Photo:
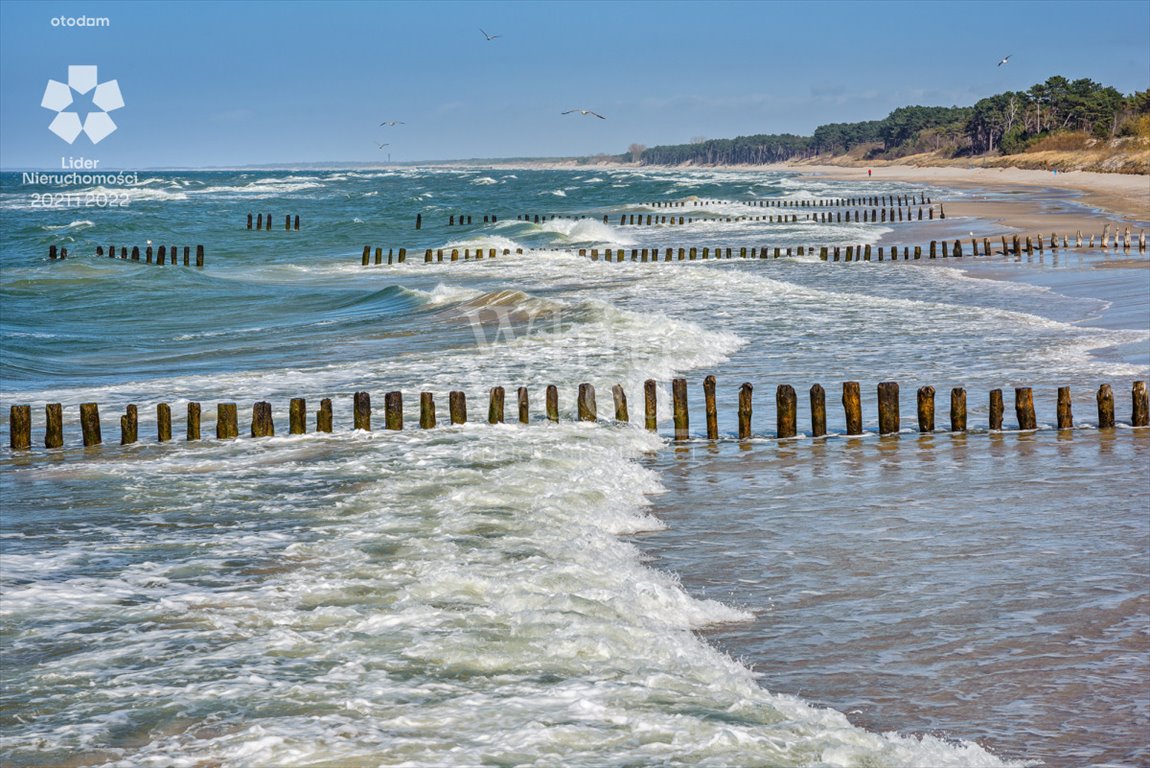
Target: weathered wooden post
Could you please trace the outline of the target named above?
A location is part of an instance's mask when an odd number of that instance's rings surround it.
[[[401,431],[403,428],[403,412],[402,391],[392,391],[385,394],[385,429],[395,431]]]
[[[217,403],[216,435],[217,439],[233,439],[238,437],[238,418],[237,407],[235,403]]]
[[[129,404],[126,408],[125,414],[120,417],[121,437],[120,444],[123,445],[136,443],[138,439],[138,407],[134,404]]]
[[[1097,394],[1098,416],[1098,429],[1110,429],[1115,427],[1115,420],[1114,401],[1112,389],[1109,384],[1104,384],[1100,386]]]
[[[325,398],[321,400],[320,407],[316,414],[316,429],[317,433],[333,433],[333,419],[332,402],[330,398]]]
[[[1057,403],[1057,429],[1062,430],[1073,429],[1072,403],[1071,400],[1071,390],[1069,386],[1064,386],[1058,388]]]
[[[420,395],[420,427],[423,429],[430,429],[436,427],[436,419],[434,399],[433,393],[424,391]]]
[[[415,224],[415,229],[420,231],[422,224],[422,217],[421,213],[417,213]]]
[[[157,252],[157,264],[162,266],[166,264],[167,249],[165,245],[160,245]]]
[[[247,229],[252,231],[253,227],[253,214],[249,212],[247,215]]]
[[[619,422],[629,423],[629,416],[626,395],[621,385],[617,384],[612,387],[615,409],[615,420]]]
[[[717,411],[715,396],[716,384],[716,379],[713,375],[709,375],[704,379],[703,386],[705,401],[705,416],[707,435],[708,440],[718,440]]]
[[[285,231],[291,231],[291,215],[286,213],[285,218]]]
[[[649,431],[657,431],[657,403],[656,382],[652,379],[648,379],[644,383],[645,428]]]
[[[353,394],[353,422],[355,430],[371,431],[371,413],[370,396],[368,392],[361,391]]]
[[[196,262],[195,266],[201,268],[204,266],[204,246],[201,244],[196,246]]]
[[[10,449],[15,450],[31,450],[31,405],[11,405],[10,410]]]
[[[961,388],[953,388],[951,392],[951,407],[950,412],[951,432],[965,432],[967,428],[966,395],[965,389]]]
[[[797,399],[795,389],[790,384],[782,384],[777,386],[776,395],[776,418],[777,435],[779,439],[796,437],[797,431]]]
[[[84,446],[89,447],[101,444],[101,433],[98,409],[97,403],[82,403],[80,406],[80,415]]]
[[[186,430],[186,441],[197,441],[201,439],[201,406],[199,402],[189,402],[187,405]]]
[[[935,390],[933,386],[928,385],[918,388],[917,395],[917,408],[918,424],[920,433],[930,433],[934,431],[935,427]]]
[[[267,437],[274,436],[274,425],[272,419],[272,412],[270,403],[263,401],[254,403],[253,407],[251,427],[251,437],[255,438],[260,437]]]
[[[1150,394],[1148,394],[1147,382],[1142,380],[1133,382],[1132,389],[1132,412],[1131,423],[1133,427],[1143,427],[1150,426]]]
[[[1033,400],[1032,389],[1028,387],[1017,387],[1015,390],[1015,407],[1019,430],[1033,430],[1037,429],[1036,415]]]
[[[989,394],[988,430],[993,431],[1002,431],[1003,427],[1004,407],[1004,403],[1003,394],[1001,389],[992,389]]]
[[[929,247],[929,258],[933,259],[936,258],[936,251],[937,245],[936,241],[932,240]]]
[[[878,395],[879,427],[880,435],[898,433],[900,429],[899,398],[899,387],[897,382],[883,382],[878,384],[877,397]]]
[[[816,383],[810,389],[811,418],[812,426],[812,437],[821,437],[826,435],[826,411],[825,390],[821,385]]]
[[[172,421],[171,408],[168,403],[159,403],[157,406],[157,438],[159,442],[167,442],[172,440]]]
[[[263,230],[263,213],[259,213],[257,220],[257,225],[256,230]]]
[[[289,403],[289,435],[306,434],[306,423],[307,419],[306,400],[303,398],[292,398]]]
[[[452,425],[463,424],[467,422],[466,403],[466,397],[464,392],[460,391],[451,391],[449,394],[449,406],[450,420]]]
[[[489,394],[489,409],[487,421],[489,425],[500,424],[504,423],[505,407],[505,389],[501,386],[497,386],[490,389]]]
[[[687,379],[677,378],[672,381],[674,434],[676,440],[685,440],[689,438],[689,418],[687,400]]]
[[[545,393],[545,410],[547,419],[553,423],[559,422],[558,396],[558,391],[556,385],[547,385]]]
[[[859,382],[855,381],[843,382],[842,403],[845,412],[847,432],[848,435],[858,435],[862,433],[861,396]]]
[[[579,421],[595,421],[597,418],[597,409],[595,399],[595,393],[593,385],[586,383],[580,383],[578,390],[577,405]]]
[[[294,217],[294,230],[297,231],[300,229],[300,217],[297,213]]]
[[[750,438],[752,434],[752,403],[753,387],[751,383],[747,382],[740,385],[738,400],[738,432],[740,440],[745,440]]]
[[[59,448],[63,446],[62,406],[60,403],[50,403],[45,405],[45,414],[46,418],[45,435],[44,443],[46,448]]]

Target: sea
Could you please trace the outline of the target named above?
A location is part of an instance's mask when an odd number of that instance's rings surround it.
[[[1131,427],[1132,383],[1150,378],[1150,284],[1146,253],[1087,247],[930,260],[928,241],[992,237],[1003,225],[967,218],[822,223],[804,218],[830,201],[873,195],[915,196],[935,206],[968,198],[1020,200],[1020,194],[864,179],[839,181],[779,171],[581,167],[429,167],[145,172],[61,189],[62,180],[4,172],[0,191],[0,764],[15,767],[708,766],[1142,766],[1150,764],[1150,429]],[[900,433],[878,434],[878,383],[899,383]],[[784,384],[798,392],[798,437],[777,439],[776,392]],[[687,379],[690,439],[674,440],[670,382]],[[32,450],[9,450],[11,405],[32,406]],[[864,433],[846,435],[842,382],[860,382]],[[1072,194],[1035,189],[1023,194],[1047,211],[1091,213]],[[1039,430],[1017,430],[1014,388],[1032,388]],[[83,447],[79,404],[99,405],[103,445]],[[64,447],[44,448],[45,404],[63,404]],[[120,259],[120,248],[178,247],[179,264]],[[237,403],[240,438],[215,439],[217,403]],[[915,392],[936,389],[936,430],[919,433]],[[809,389],[825,387],[828,435],[812,437]],[[871,261],[819,260],[822,247],[873,245]],[[969,431],[950,433],[951,389],[967,391]],[[715,375],[718,440],[708,440],[702,382]],[[1113,388],[1118,426],[1099,430],[1095,392]],[[384,430],[384,395],[403,392],[404,430]],[[276,435],[250,438],[252,407],[269,401]],[[738,391],[752,384],[752,437],[738,439]],[[697,260],[631,260],[632,250],[694,248]],[[1058,388],[1071,387],[1074,430],[1055,429]],[[353,394],[370,394],[372,430],[353,429]],[[1004,430],[986,429],[991,390],[1005,392]],[[644,384],[656,381],[658,430],[644,429]],[[579,385],[595,387],[597,420],[577,420]],[[120,445],[120,416],[138,406],[139,442]],[[306,399],[307,434],[289,434],[289,400]],[[505,424],[487,424],[491,388],[506,389]],[[433,393],[439,426],[419,429],[420,392]],[[186,440],[187,403],[201,403],[203,440]],[[466,394],[468,423],[449,424],[448,392]],[[173,440],[157,441],[157,405],[171,405]],[[333,432],[315,431],[322,399],[332,400]],[[889,260],[894,245],[924,247],[921,260]],[[557,387],[559,421],[546,418],[545,390]],[[615,420],[615,385],[627,398],[630,422]],[[529,424],[518,424],[518,390],[526,388]],[[272,219],[271,229],[248,229],[248,214]],[[623,247],[625,263],[588,258]]]

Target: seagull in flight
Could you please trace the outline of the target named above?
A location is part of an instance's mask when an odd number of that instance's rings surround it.
[[[564,115],[571,114],[577,112],[584,116],[592,116],[596,117],[600,119],[606,119],[605,117],[593,111],[585,109],[573,109],[561,113]]]
[[[380,143],[376,142],[379,149],[383,151],[384,147],[389,146],[389,143]]]
[[[501,35],[497,34],[492,35],[487,33],[480,28],[481,33],[484,35],[486,40],[490,41],[495,39],[501,37]]]
[[[404,124],[406,124],[402,121],[390,120],[392,121],[385,121],[380,123],[380,126],[394,126]]]
[[[1012,55],[1008,55],[1004,57],[998,62],[997,66],[1001,66],[1007,63],[1009,59],[1010,59]]]

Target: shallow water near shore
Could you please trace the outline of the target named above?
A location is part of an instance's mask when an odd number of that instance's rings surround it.
[[[773,211],[772,202],[915,191],[946,200],[947,190],[892,183],[813,182],[782,172],[411,169],[374,171],[157,173],[131,192],[131,205],[115,211],[37,211],[17,175],[3,175],[0,208],[6,234],[0,256],[0,401],[33,405],[33,451],[0,455],[4,765],[856,765],[1138,765],[1150,758],[1144,735],[1150,723],[1149,431],[1129,428],[1130,382],[1150,375],[1149,284],[1109,279],[1108,253],[1080,251],[1057,264],[1011,260],[825,263],[816,258],[608,264],[579,258],[574,248],[785,247],[889,242],[924,225],[728,222]],[[800,431],[810,427],[807,387],[826,386],[830,438],[775,441],[775,386],[798,389]],[[971,435],[914,433],[914,390],[927,383],[937,388],[940,428],[950,387],[968,390]],[[1032,386],[1042,431],[985,433],[988,391]],[[94,257],[96,245],[141,245],[206,245],[205,270]],[[242,436],[253,401],[273,403],[277,437],[212,440],[215,402],[238,402]],[[287,401],[334,399],[335,434],[287,436]],[[532,424],[486,426],[487,392],[505,386],[511,423],[517,386],[529,389]],[[675,375],[689,379],[693,441],[670,444],[669,389]],[[878,438],[875,384],[901,383],[903,432]],[[862,381],[865,436],[847,439],[836,386]],[[700,221],[675,227],[617,226],[617,213],[656,213],[667,200]],[[1113,432],[1094,429],[1093,391],[1112,383],[1123,425]],[[717,375],[720,443],[703,441],[702,378]],[[511,249],[493,260],[423,264],[424,248]],[[65,403],[65,449],[39,448],[46,402]],[[754,440],[734,441],[738,384],[754,383]],[[77,404],[100,403],[105,445],[81,447]],[[1051,429],[1057,387],[1072,387],[1078,431],[1060,434]],[[657,380],[661,436],[641,431],[643,381]],[[575,423],[575,390],[585,381],[597,388],[600,423]],[[141,443],[120,447],[115,425],[128,402],[139,405]],[[403,391],[406,431],[383,431],[383,392]],[[375,432],[350,431],[353,392],[371,392]],[[360,267],[362,246],[408,249],[408,263]],[[435,392],[441,429],[418,431],[418,392]],[[471,424],[445,427],[448,390],[466,392]],[[183,407],[203,403],[205,441],[183,441]],[[177,441],[156,444],[156,404],[172,404]],[[626,390],[633,425],[612,423],[611,386]],[[559,386],[561,422],[545,423],[543,389]],[[246,231],[246,213],[269,213],[281,229]],[[44,258],[51,243],[69,245],[65,262]],[[283,232],[282,216],[299,213],[301,231]],[[462,213],[476,224],[446,226]]]

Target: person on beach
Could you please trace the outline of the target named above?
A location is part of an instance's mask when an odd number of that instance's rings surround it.
[[[872,173],[872,170],[870,169],[868,169],[868,178],[871,177]]]

